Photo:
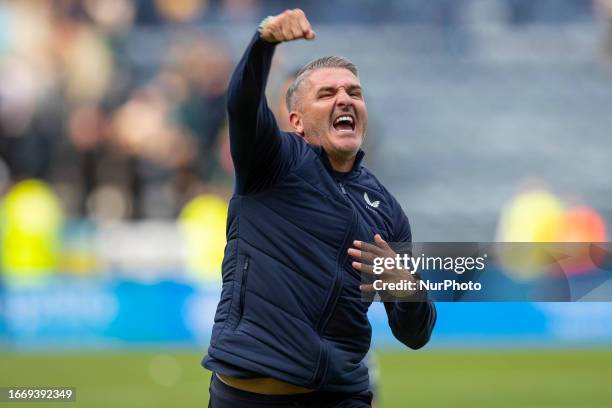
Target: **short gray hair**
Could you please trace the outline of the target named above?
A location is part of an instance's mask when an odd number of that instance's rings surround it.
[[[346,69],[358,77],[358,72],[357,68],[349,59],[338,56],[328,56],[319,58],[307,64],[298,71],[295,79],[288,89],[286,95],[286,100],[285,100],[288,111],[291,112],[296,104],[297,96],[297,92],[305,79],[315,70],[325,68],[341,68]]]

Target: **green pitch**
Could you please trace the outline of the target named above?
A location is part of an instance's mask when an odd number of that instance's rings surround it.
[[[562,351],[442,351],[436,350],[413,352],[380,352],[378,356],[381,368],[380,403],[383,408],[404,407],[429,407],[476,408],[481,407],[562,408],[566,407],[607,408],[612,407],[612,350]],[[206,407],[209,373],[199,367],[200,353],[165,350],[161,351],[76,354],[18,354],[0,353],[0,387],[13,386],[72,386],[77,388],[77,403],[0,404],[0,406],[113,407],[168,407],[179,408]]]

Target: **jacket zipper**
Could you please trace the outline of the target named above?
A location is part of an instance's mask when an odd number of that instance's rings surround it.
[[[317,325],[317,333],[322,334],[326,327],[331,317],[331,312],[335,309],[339,296],[342,285],[344,273],[343,274],[344,264],[349,255],[344,250],[343,253],[339,260],[337,267],[337,271],[331,296],[322,313],[322,318]],[[318,366],[313,381],[313,385],[318,388],[324,379],[327,369],[327,346],[324,340]],[[357,219],[357,216],[353,208],[353,215],[350,226],[348,230],[342,246],[343,249],[346,246],[355,227]],[[347,193],[340,181],[338,183],[344,195]]]
[[[327,316],[336,305],[338,294],[341,289],[341,285],[343,280],[343,274],[342,272],[344,263],[348,257],[348,255],[345,251],[340,258],[337,266],[340,271],[336,275],[330,301],[326,304],[322,314],[323,318],[319,322],[317,326],[317,332],[320,334],[326,326],[330,316]],[[342,244],[342,249],[346,246],[351,234],[357,219],[356,215],[353,211],[353,218],[352,216],[350,227]],[[339,187],[343,194],[347,195],[346,189],[341,181],[337,181]],[[347,201],[352,206],[347,198],[345,197]]]
[[[238,323],[242,319],[244,311],[245,296],[246,290],[246,285],[247,281],[249,264],[250,258],[246,257],[243,267],[242,275],[241,280],[239,311],[239,316]]]
[[[345,250],[339,260],[337,265],[338,271],[336,275],[329,303],[326,304],[322,314],[322,318],[317,325],[317,331],[320,335],[325,328],[331,316],[329,315],[337,303],[339,293],[342,287],[344,263],[345,263],[348,256]],[[341,248],[346,246],[356,223],[357,216],[353,214],[350,227]]]

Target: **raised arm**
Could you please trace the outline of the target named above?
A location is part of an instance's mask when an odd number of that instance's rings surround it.
[[[275,119],[266,101],[265,88],[276,44],[301,38],[314,39],[314,34],[303,12],[297,9],[286,11],[276,16],[266,18],[244,53],[233,74],[228,90],[227,106],[229,118],[230,146],[236,174],[236,190],[240,194],[258,191],[272,184],[277,177],[282,174],[291,159],[291,150],[284,141]]]

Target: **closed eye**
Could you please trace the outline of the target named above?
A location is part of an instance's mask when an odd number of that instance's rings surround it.
[[[335,91],[333,88],[329,87],[322,87],[317,93],[317,97],[320,99],[328,98],[332,97],[335,93]]]

